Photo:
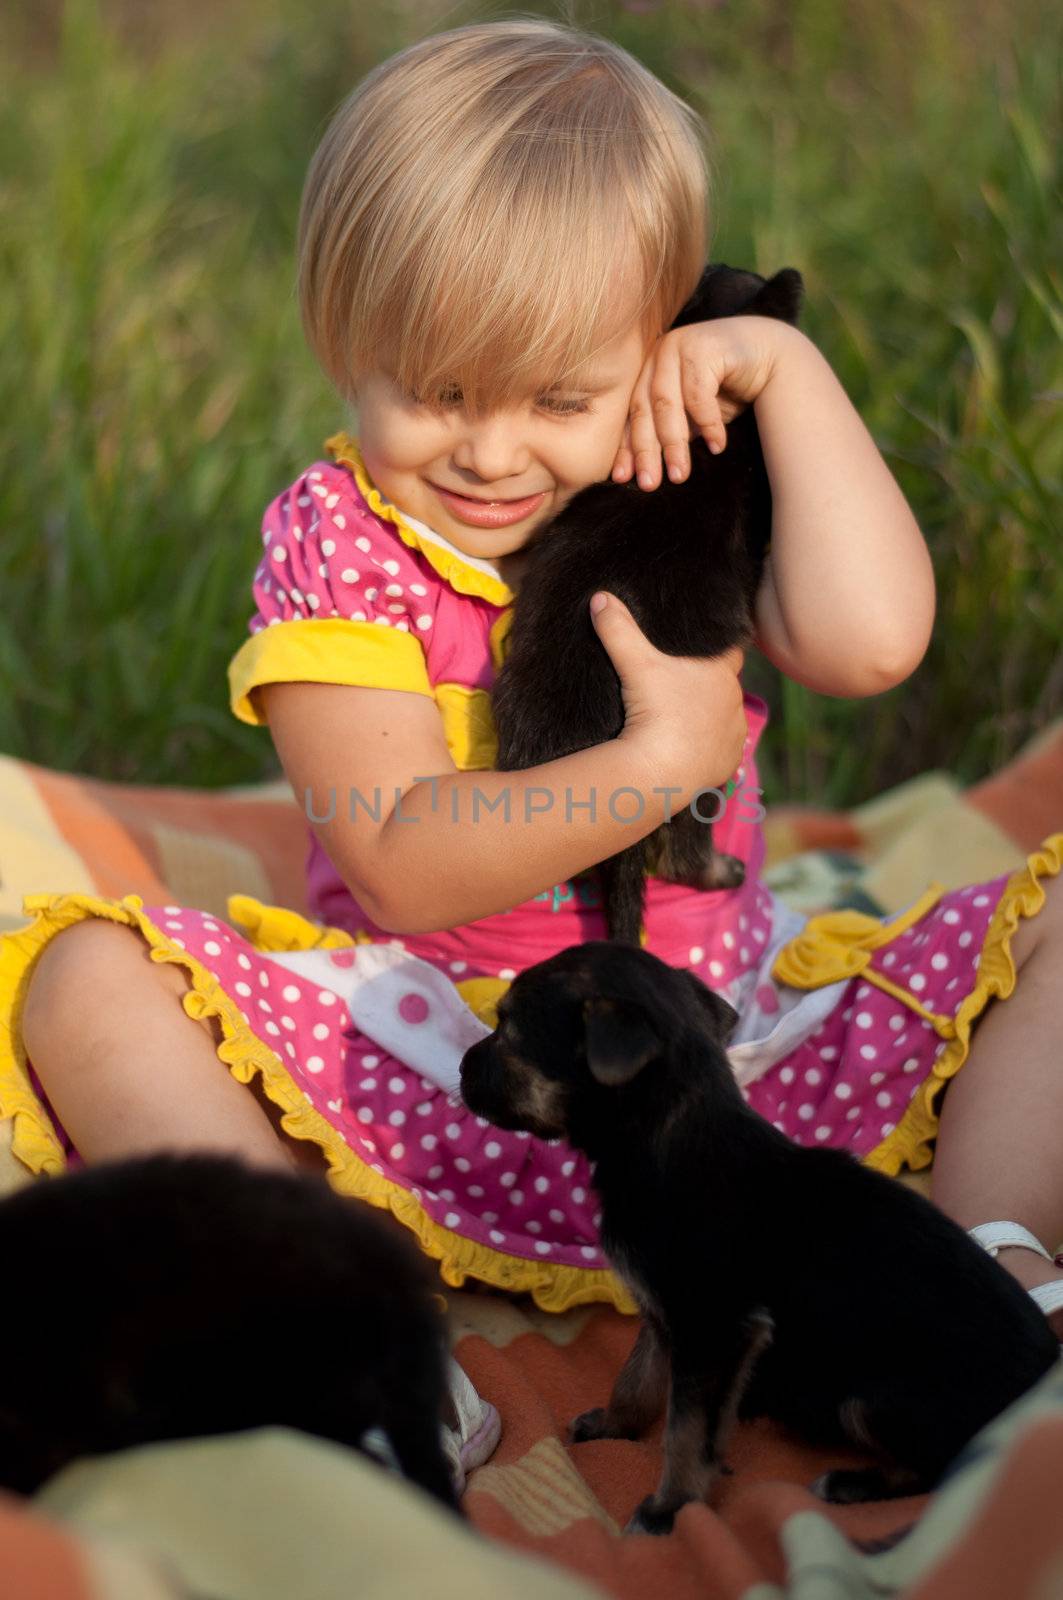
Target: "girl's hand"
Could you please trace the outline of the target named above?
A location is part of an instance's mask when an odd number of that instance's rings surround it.
[[[633,390],[628,420],[612,472],[612,480],[625,483],[637,470],[639,487],[650,489],[657,487],[662,477],[661,449],[670,478],[679,482],[689,474],[689,440],[701,433],[714,455],[726,448],[726,425],[761,393],[772,375],[782,346],[798,331],[774,319],[757,316],[734,316],[690,324],[664,333],[649,356]]]
[[[691,789],[720,786],[735,773],[741,761],[748,731],[740,673],[745,658],[742,650],[735,646],[716,658],[677,657],[657,650],[639,627],[626,605],[615,595],[603,590],[608,600],[597,612],[591,604],[592,621],[620,679],[626,722],[618,738],[651,763],[663,785],[678,785]]]

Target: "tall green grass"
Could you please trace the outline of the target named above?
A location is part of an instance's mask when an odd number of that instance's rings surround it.
[[[515,7],[232,0],[197,14],[180,8],[155,42],[133,31],[139,9],[68,0],[44,16],[32,0],[11,1],[0,22],[0,529],[0,750],[48,765],[123,780],[209,786],[252,781],[278,770],[267,732],[240,725],[227,710],[225,664],[245,636],[262,509],[348,420],[303,347],[294,296],[294,226],[305,165],[334,107],[376,60],[427,32],[517,11]],[[1055,511],[1063,462],[1059,23],[1049,0],[972,4],[963,0],[659,0],[524,7],[611,35],[699,108],[712,127],[718,180],[716,257],[768,271],[797,264],[808,284],[807,329],[828,356],[908,494],[933,552],[940,596],[934,642],[906,684],[873,701],[841,701],[807,693],[750,653],[746,678],[773,708],[761,749],[766,798],[849,805],[933,765],[972,781],[1001,763],[1049,718],[1063,713],[1063,557]]]

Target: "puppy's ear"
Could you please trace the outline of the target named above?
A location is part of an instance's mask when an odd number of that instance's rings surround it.
[[[795,268],[783,268],[764,284],[747,308],[749,314],[756,314],[770,317],[797,325],[804,296],[803,278]]]
[[[615,1087],[628,1083],[650,1062],[661,1054],[662,1042],[641,1007],[601,996],[595,996],[584,1001],[585,1043],[588,1066],[594,1078],[604,1086]]]
[[[756,273],[732,268],[722,263],[709,263],[705,268],[697,287],[672,324],[676,328],[695,321],[710,320],[743,312],[764,288],[766,280]]]
[[[678,969],[683,971],[695,993],[698,1001],[706,1015],[711,1031],[721,1044],[725,1044],[732,1034],[739,1020],[739,1014],[724,998],[709,987],[689,969]]]
[[[760,315],[797,325],[804,293],[803,278],[795,268],[784,268],[767,280],[754,272],[733,268],[721,263],[710,263],[705,270],[697,288],[672,325],[677,328],[685,323],[735,315]]]

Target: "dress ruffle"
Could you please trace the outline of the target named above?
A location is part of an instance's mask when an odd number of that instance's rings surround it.
[[[24,896],[23,911],[37,916],[26,928],[0,936],[0,1119],[13,1119],[12,1153],[35,1175],[56,1176],[64,1171],[67,1157],[53,1122],[33,1089],[21,1036],[21,1018],[32,969],[45,945],[60,931],[93,915],[136,928],[148,944],[152,961],[182,964],[189,973],[190,988],[182,998],[183,1011],[192,1019],[217,1018],[223,1035],[215,1052],[238,1081],[247,1086],[258,1073],[266,1095],[281,1110],[280,1126],[288,1137],[315,1142],[325,1154],[332,1188],[390,1212],[415,1235],[423,1251],[437,1261],[442,1279],[457,1289],[470,1277],[511,1292],[528,1292],[541,1309],[557,1313],[582,1304],[606,1302],[629,1314],[637,1308],[620,1279],[610,1271],[523,1259],[497,1251],[443,1227],[427,1215],[415,1196],[362,1161],[291,1079],[277,1055],[253,1033],[236,1004],[206,966],[164,934],[143,911],[143,897],[130,894],[118,901],[82,894]],[[228,901],[228,921],[261,953],[340,947],[369,939],[318,925],[286,908],[267,906],[247,895],[232,895]],[[477,1013],[487,1017],[505,982],[473,978],[456,986]]]
[[[947,1041],[894,1130],[863,1158],[866,1164],[893,1177],[905,1166],[917,1171],[931,1164],[938,1123],[937,1103],[945,1086],[968,1057],[972,1027],[992,998],[1008,998],[1015,989],[1017,975],[1010,941],[1020,916],[1031,917],[1041,910],[1046,896],[1038,878],[1057,875],[1063,866],[1063,831],[1050,835],[1010,877],[985,934],[974,985],[952,1017],[936,1013],[871,966],[871,953],[922,919],[946,890],[935,882],[909,909],[887,923],[859,912],[843,911],[812,917],[800,934],[780,951],[772,973],[782,981],[805,989],[855,976],[897,997]]]
[[[413,1233],[448,1285],[458,1288],[470,1277],[511,1292],[526,1292],[547,1312],[602,1300],[627,1313],[636,1308],[621,1280],[609,1271],[513,1257],[435,1223],[411,1192],[371,1168],[308,1101],[273,1050],[254,1034],[238,1006],[211,972],[145,915],[141,896],[129,895],[118,901],[82,894],[24,896],[23,910],[36,918],[26,928],[0,936],[0,1118],[12,1120],[12,1153],[32,1174],[53,1176],[65,1170],[66,1155],[56,1128],[34,1090],[21,1040],[21,1019],[31,972],[44,946],[61,930],[94,915],[136,928],[149,946],[151,960],[182,964],[190,976],[182,1008],[191,1019],[218,1018],[222,1035],[216,1053],[238,1082],[248,1085],[257,1073],[288,1137],[313,1141],[325,1153],[332,1187],[390,1212]],[[783,981],[810,989],[844,976],[879,984],[931,1024],[946,1044],[894,1130],[862,1159],[889,1175],[930,1165],[942,1090],[968,1057],[972,1027],[991,999],[1011,996],[1017,977],[1010,941],[1020,917],[1036,916],[1046,901],[1041,878],[1063,870],[1063,834],[1053,834],[1011,875],[994,911],[982,947],[974,985],[952,1018],[932,1012],[869,965],[870,954],[919,920],[945,891],[935,884],[909,910],[887,924],[851,911],[811,918],[800,934],[780,951],[774,972]],[[287,908],[267,905],[244,894],[228,899],[228,920],[262,954],[339,947],[370,941],[368,933],[324,927]],[[496,1001],[508,985],[503,979],[470,978],[454,985],[481,1019],[493,1026]]]
[[[487,573],[463,560],[459,553],[422,536],[393,504],[386,500],[370,480],[356,440],[342,430],[325,441],[326,448],[336,462],[349,468],[366,503],[377,516],[393,524],[404,543],[420,552],[434,570],[456,591],[484,599],[493,605],[501,607],[512,606],[514,591],[501,577]]]

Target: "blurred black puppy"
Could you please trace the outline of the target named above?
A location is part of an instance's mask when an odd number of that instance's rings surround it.
[[[597,588],[623,599],[645,635],[663,653],[710,658],[752,641],[754,602],[771,533],[771,496],[752,405],[728,424],[726,450],[714,457],[700,434],[689,441],[690,472],[680,484],[665,478],[653,492],[608,480],[587,487],[533,537],[491,699],[498,739],[497,770],[522,770],[615,738],[625,725],[620,681],[589,617],[589,599]],[[712,826],[685,807],[672,821],[597,866],[609,938],[638,946],[646,872],[710,890],[737,887],[744,879],[744,865],[737,857],[713,853]],[[801,274],[786,268],[769,279],[712,263],[672,327],[739,314],[765,316],[796,324],[802,292]]]
[[[225,1156],[161,1154],[97,1166],[27,1187],[0,1202],[0,1254],[7,1286],[7,1311],[0,1324],[0,1486],[28,1495],[78,1456],[108,1453],[144,1443],[283,1425],[374,1454],[367,1430],[382,1429],[404,1475],[453,1510],[457,1504],[439,1434],[446,1393],[444,1326],[423,1257],[396,1229],[314,1177],[255,1169]]]
[[[566,1139],[592,1159],[601,1206],[602,1246],[641,1304],[643,1327],[606,1408],[576,1418],[572,1438],[637,1437],[656,1418],[670,1386],[664,1472],[657,1492],[641,1503],[628,1529],[666,1533],[684,1502],[703,1498],[721,1471],[729,1428],[736,1417],[770,1416],[813,1445],[859,1447],[878,1459],[874,1468],[828,1472],[811,1487],[826,1500],[852,1501],[928,1491],[968,1440],[1047,1371],[1060,1355],[1056,1336],[1030,1296],[967,1233],[924,1198],[839,1150],[799,1147],[745,1105],[723,1048],[736,1020],[731,1007],[686,970],[670,967],[648,952],[591,940],[520,972],[499,1004],[497,1029],[463,1056],[462,1091],[469,1109],[501,1127]]]

